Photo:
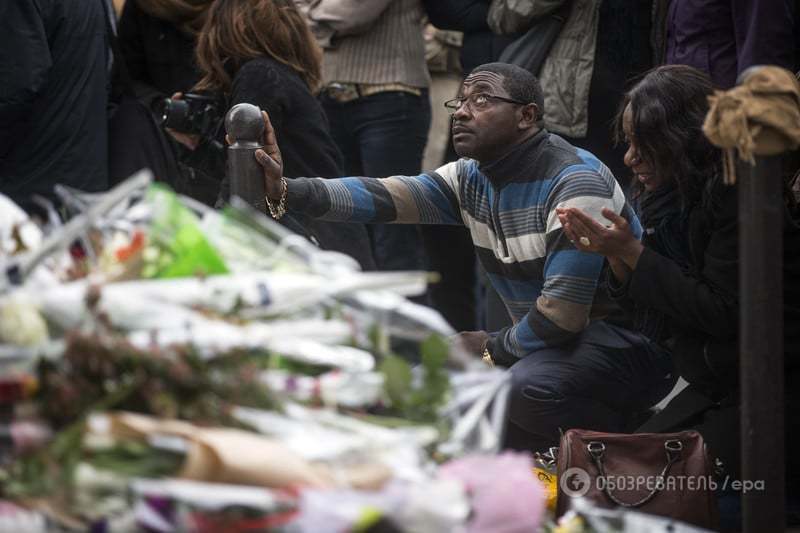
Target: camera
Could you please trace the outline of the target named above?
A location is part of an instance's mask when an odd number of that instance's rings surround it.
[[[162,127],[172,129],[178,132],[199,135],[205,138],[209,138],[213,136],[224,115],[224,107],[219,98],[211,95],[192,93],[187,93],[180,99],[165,98],[162,103],[161,123]]]

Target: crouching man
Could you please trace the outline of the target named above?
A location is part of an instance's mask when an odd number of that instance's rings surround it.
[[[622,431],[633,415],[645,410],[668,393],[674,381],[669,354],[644,337],[613,324],[606,316],[609,310],[604,289],[597,287],[604,276],[604,257],[578,250],[563,232],[555,210],[560,205],[576,206],[601,221],[600,210],[610,208],[625,218],[638,236],[642,230],[610,170],[598,159],[549,132],[542,126],[543,104],[539,83],[528,71],[512,65],[493,63],[477,67],[463,82],[458,97],[444,104],[451,110],[453,142],[460,159],[434,171],[413,176],[284,179],[281,158],[273,130],[267,121],[265,148],[255,154],[263,168],[269,211],[277,219],[288,209],[326,220],[369,223],[445,224],[464,225],[469,229],[477,254],[513,320],[513,325],[496,332],[461,332],[457,339],[477,356],[511,369],[513,386],[508,413],[507,447],[540,450],[558,443],[560,431],[575,427],[607,431]]]

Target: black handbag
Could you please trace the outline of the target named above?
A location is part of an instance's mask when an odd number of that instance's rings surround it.
[[[534,19],[530,28],[520,37],[508,45],[499,57],[498,62],[513,64],[524,68],[537,77],[552,47],[559,35],[571,11],[572,2],[568,1],[554,12]]]

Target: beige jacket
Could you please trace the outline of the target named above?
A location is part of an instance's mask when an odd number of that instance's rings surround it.
[[[572,0],[573,4],[567,21],[543,65],[539,76],[544,96],[544,117],[547,128],[553,132],[576,138],[585,137],[588,129],[588,110],[589,92],[593,70],[601,0]],[[493,0],[489,11],[488,22],[494,32],[504,34],[527,30],[534,18],[554,12],[567,0]]]
[[[413,87],[424,88],[429,86],[430,79],[426,65],[422,22],[425,15],[421,0],[294,0],[300,11],[304,13],[318,41],[324,49],[322,71],[325,84],[337,82],[384,84],[400,83]]]

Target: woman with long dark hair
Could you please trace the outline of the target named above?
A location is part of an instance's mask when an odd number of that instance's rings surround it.
[[[197,38],[196,61],[202,77],[193,91],[220,93],[231,107],[239,103],[250,103],[266,111],[281,142],[286,177],[314,176],[335,177],[341,174],[342,158],[331,137],[325,116],[313,93],[319,89],[321,74],[321,52],[302,16],[290,0],[214,0],[207,13],[204,24]],[[305,231],[316,237],[322,247],[346,253],[357,259],[365,269],[375,268],[364,225],[323,222],[298,217],[298,221]],[[197,165],[214,167],[210,159],[198,158]],[[222,183],[222,199],[227,200],[229,186]],[[217,173],[223,176],[224,168],[216,161]]]
[[[739,466],[738,327],[738,222],[737,187],[722,183],[721,152],[710,144],[702,132],[702,125],[709,108],[708,97],[714,92],[708,75],[685,65],[660,66],[646,74],[625,96],[618,118],[619,137],[629,144],[624,161],[635,177],[639,215],[645,231],[641,243],[632,235],[626,222],[612,212],[602,212],[606,220],[597,222],[575,208],[559,209],[559,217],[566,233],[579,249],[605,254],[610,266],[609,285],[613,297],[633,311],[636,328],[671,350],[677,371],[690,384],[639,431],[666,432],[695,427],[705,438],[714,457],[719,460],[732,479],[738,479]],[[786,383],[797,382],[796,355],[800,349],[796,302],[784,302]],[[787,210],[783,229],[786,258],[800,253],[796,215]],[[796,439],[798,395],[787,385],[787,433],[790,439]],[[787,294],[797,294],[798,261],[784,260],[784,277]],[[790,471],[797,473],[797,457],[787,454]]]
[[[672,348],[680,374],[694,383],[710,380],[713,387],[722,379],[735,382],[736,336],[738,318],[737,295],[737,209],[735,188],[723,184],[721,172],[721,153],[703,136],[702,125],[713,89],[708,76],[689,66],[662,66],[650,72],[625,95],[618,117],[618,137],[629,145],[623,160],[632,172],[638,213],[645,231],[641,242],[633,237],[627,226],[612,213],[604,213],[612,224],[608,227],[575,209],[562,209],[559,214],[566,231],[580,248],[601,253],[607,257],[611,273],[609,285],[622,302],[634,308],[637,329]]]

